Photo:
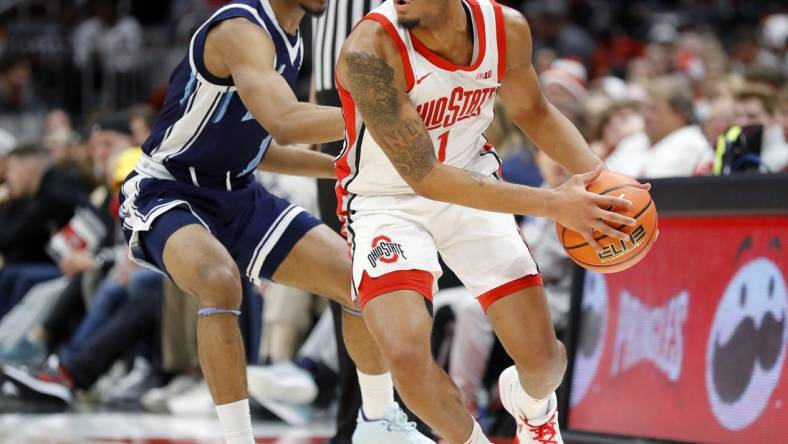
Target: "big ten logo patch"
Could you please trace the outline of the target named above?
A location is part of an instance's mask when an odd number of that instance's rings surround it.
[[[629,234],[627,239],[620,240],[616,240],[604,246],[602,252],[598,253],[599,258],[604,262],[612,260],[629,253],[642,243],[646,238],[646,229],[641,225],[639,225]]]
[[[403,259],[407,260],[401,244],[393,242],[390,238],[384,235],[380,235],[373,239],[371,245],[372,249],[368,255],[368,259],[373,268],[377,267],[378,261],[389,264],[397,262],[401,255]]]

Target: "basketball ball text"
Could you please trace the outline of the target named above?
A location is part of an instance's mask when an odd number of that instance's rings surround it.
[[[629,253],[632,251],[646,239],[646,229],[641,225],[639,225],[630,233],[628,239],[622,240],[616,240],[605,246],[604,247],[602,252],[597,254],[602,262],[609,261]]]

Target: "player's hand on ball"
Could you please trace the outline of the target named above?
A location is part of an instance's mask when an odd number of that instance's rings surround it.
[[[550,210],[550,217],[567,228],[580,233],[586,242],[599,252],[603,248],[595,237],[605,235],[617,239],[625,239],[629,236],[615,227],[634,226],[637,222],[632,218],[619,214],[615,210],[628,211],[632,205],[630,201],[616,196],[602,195],[587,191],[586,187],[598,178],[602,171],[602,167],[597,167],[594,171],[573,176],[566,182],[554,190],[554,197]],[[647,190],[649,185],[643,185]]]

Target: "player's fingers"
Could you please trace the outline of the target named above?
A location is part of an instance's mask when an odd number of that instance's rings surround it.
[[[602,220],[610,223],[617,226],[620,225],[630,226],[634,226],[638,223],[636,220],[630,217],[614,212],[600,209],[597,213],[597,216]]]
[[[627,239],[628,235],[600,221],[594,224],[594,228],[597,232],[616,239],[622,239],[620,240]]]
[[[602,171],[602,166],[597,166],[592,171],[578,175],[578,176],[583,182],[587,186],[594,182],[600,175]]]
[[[595,199],[597,206],[602,208],[619,210],[628,211],[632,206],[632,202],[624,198],[623,199],[623,193],[621,196],[601,195],[597,195]]]
[[[604,250],[603,249],[601,245],[594,237],[594,233],[593,231],[589,231],[587,232],[581,233],[582,236],[587,243],[596,251],[600,253]]]

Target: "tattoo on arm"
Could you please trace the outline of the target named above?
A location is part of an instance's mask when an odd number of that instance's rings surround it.
[[[369,53],[347,53],[346,59],[348,70],[348,86],[359,109],[367,125],[373,129],[388,157],[402,177],[420,182],[432,169],[437,160],[435,155],[433,143],[419,115],[413,111],[410,116],[404,114],[399,98],[399,93],[394,84],[394,69],[380,58]]]
[[[484,187],[486,184],[486,182],[491,179],[489,177],[477,172],[465,169],[462,169],[463,174],[468,178],[474,182],[478,187]]]

